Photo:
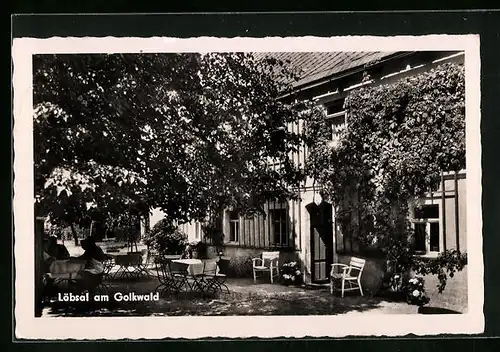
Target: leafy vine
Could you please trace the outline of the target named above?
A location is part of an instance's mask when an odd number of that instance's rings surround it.
[[[440,293],[446,285],[446,272],[453,274],[457,270],[462,270],[467,256],[457,251],[444,252],[435,261],[424,261],[416,257],[412,239],[414,235],[409,218],[411,203],[428,192],[437,191],[442,171],[458,171],[465,168],[465,81],[463,64],[447,63],[420,74],[401,79],[394,83],[363,87],[349,94],[344,103],[348,127],[341,132],[336,143],[331,142],[330,126],[323,116],[314,113],[308,125],[306,138],[310,152],[306,164],[307,173],[320,185],[324,197],[336,205],[336,214],[357,214],[359,229],[356,240],[360,250],[377,250],[385,256],[389,271],[402,273],[412,269],[421,274],[438,274]],[[354,237],[352,219],[345,215],[339,222],[343,232]]]

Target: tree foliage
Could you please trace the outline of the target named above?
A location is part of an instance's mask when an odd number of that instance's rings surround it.
[[[146,245],[155,250],[160,254],[164,255],[167,254],[183,254],[188,244],[188,239],[186,234],[185,234],[175,226],[167,219],[162,219],[153,226],[146,234],[144,241]]]
[[[412,228],[408,221],[410,204],[427,192],[437,190],[442,171],[458,171],[465,168],[465,86],[464,69],[462,65],[447,63],[424,73],[398,80],[394,83],[362,88],[350,93],[345,102],[348,129],[341,132],[337,143],[331,143],[328,122],[318,116],[314,117],[308,127],[308,140],[311,152],[307,161],[308,172],[319,184],[325,198],[330,199],[337,207],[340,222],[344,231],[352,231],[351,213],[356,212],[359,216],[360,235],[357,242],[361,248],[378,248],[383,251],[394,270],[401,272],[412,267],[425,271],[421,265],[417,265],[412,244]],[[454,253],[460,258],[460,253]]]
[[[219,53],[203,54],[187,53],[183,54],[39,55],[34,57],[34,87],[35,193],[52,218],[78,223],[103,214],[120,214],[131,210],[142,212],[154,207],[160,208],[171,220],[180,222],[203,218],[212,210],[231,205],[246,211],[257,210],[267,197],[291,197],[290,187],[303,177],[290,158],[290,154],[300,143],[300,136],[288,130],[287,126],[304,108],[304,103],[288,103],[278,100],[278,96],[289,89],[287,82],[293,81],[295,75],[283,62],[270,58],[259,60],[247,53]],[[283,167],[274,171],[268,167],[270,161],[279,161]],[[286,79],[275,80],[277,75]]]

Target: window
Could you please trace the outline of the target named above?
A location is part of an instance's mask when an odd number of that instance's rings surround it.
[[[226,208],[223,212],[223,219],[221,219],[221,231],[224,235],[224,240],[227,245],[245,248],[280,249],[296,249],[296,221],[295,213],[290,211],[290,207],[297,211],[299,206],[295,202],[281,201],[277,199],[266,201],[262,206],[264,211],[251,214],[242,214],[233,208]]]
[[[287,216],[286,209],[269,209],[271,225],[271,239],[275,245],[283,246],[287,245],[288,241],[287,230]]]
[[[344,110],[344,105],[345,99],[338,99],[325,104],[326,113],[327,115],[331,115],[342,111]]]
[[[345,111],[343,107],[344,103],[344,99],[340,99],[330,103],[325,106],[326,118],[329,124],[331,129],[330,140],[337,143],[340,132],[346,127],[346,115]]]
[[[329,123],[331,129],[330,140],[335,142],[338,141],[339,136],[342,131],[343,130],[344,130],[346,126],[345,121],[345,112],[343,111],[338,113],[337,113],[332,116],[327,116],[327,120]]]
[[[435,204],[418,205],[414,210],[414,218],[413,220],[415,232],[415,251],[424,253],[431,252],[439,252],[440,234],[439,211],[439,205]]]
[[[230,214],[229,222],[230,228],[229,241],[232,242],[239,242],[239,231],[240,233],[239,214],[235,211],[231,211]]]

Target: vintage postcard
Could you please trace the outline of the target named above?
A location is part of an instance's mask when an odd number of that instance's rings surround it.
[[[484,331],[480,127],[480,60],[478,35],[430,35],[397,37],[352,36],[348,37],[190,38],[17,38],[13,40],[14,137],[15,337],[22,339],[114,339],[390,336],[456,334],[476,334]]]

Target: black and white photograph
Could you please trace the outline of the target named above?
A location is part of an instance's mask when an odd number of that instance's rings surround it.
[[[279,337],[481,333],[484,328],[483,310],[479,82],[479,38],[473,35],[407,37],[169,38],[81,38],[15,39],[13,48],[14,82],[14,184],[16,335],[43,339],[205,337]]]

